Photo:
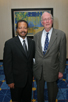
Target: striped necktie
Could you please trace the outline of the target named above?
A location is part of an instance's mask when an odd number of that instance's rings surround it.
[[[46,37],[44,45],[44,49],[43,54],[44,56],[48,48],[49,42],[48,35],[49,33],[50,32],[46,33]]]

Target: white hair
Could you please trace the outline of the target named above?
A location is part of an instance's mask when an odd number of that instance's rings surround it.
[[[52,14],[46,11],[44,12],[43,13],[41,17],[41,21],[42,21],[42,17],[44,13],[49,13],[51,17],[52,20],[53,18]]]

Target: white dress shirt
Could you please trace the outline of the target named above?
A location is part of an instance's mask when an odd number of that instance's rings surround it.
[[[45,28],[42,33],[41,42],[42,51],[44,51],[44,46],[46,37],[46,33],[47,33],[45,30]],[[48,35],[49,41],[50,43],[50,40],[53,28],[51,28]]]
[[[28,51],[28,44],[27,37],[24,38],[26,39],[24,39],[18,35],[19,38],[22,45],[23,47],[23,40],[25,40],[25,43]]]

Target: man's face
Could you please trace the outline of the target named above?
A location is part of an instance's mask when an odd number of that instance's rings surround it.
[[[48,31],[51,29],[53,22],[53,21],[50,14],[48,13],[44,13],[42,16],[42,21],[41,22],[47,32]]]
[[[17,31],[18,35],[24,39],[28,32],[27,24],[24,22],[19,22],[18,25]]]

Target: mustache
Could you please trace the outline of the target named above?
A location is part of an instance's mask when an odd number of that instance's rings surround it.
[[[23,32],[19,32],[22,33],[27,33],[25,31],[21,31]]]

